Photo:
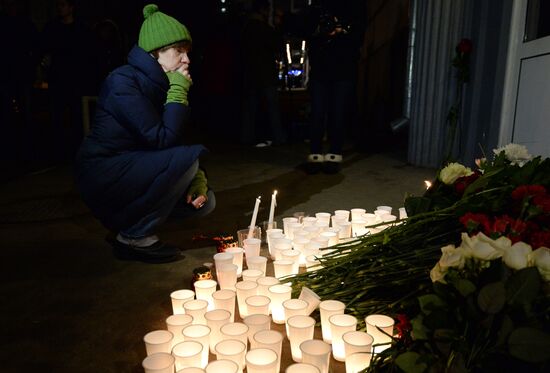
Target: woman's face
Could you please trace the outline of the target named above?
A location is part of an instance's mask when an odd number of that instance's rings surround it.
[[[186,50],[179,50],[176,48],[170,48],[164,51],[159,51],[158,58],[158,62],[161,66],[165,72],[171,71],[175,71],[184,65],[184,68],[189,65],[190,61],[188,54]]]

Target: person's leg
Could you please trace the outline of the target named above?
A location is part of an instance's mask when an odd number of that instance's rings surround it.
[[[349,122],[352,118],[351,111],[355,97],[355,84],[350,81],[342,81],[333,83],[331,91],[331,101],[329,105],[328,122],[327,128],[329,144],[329,153],[342,155],[343,145]]]
[[[323,149],[322,142],[325,130],[325,121],[326,105],[328,104],[326,101],[326,93],[327,95],[325,84],[321,82],[313,80],[311,81],[309,86],[311,102],[310,138],[310,154],[323,154]]]
[[[248,145],[252,145],[255,140],[255,126],[256,114],[258,102],[257,91],[255,88],[249,87],[250,88],[245,88],[243,100],[242,118],[241,139],[241,143]]]
[[[269,120],[270,126],[270,131],[272,138],[272,140],[276,145],[286,143],[286,138],[285,131],[283,130],[280,111],[279,94],[276,86],[269,86],[264,88],[264,94],[266,101],[267,112]]]
[[[120,236],[136,246],[140,246],[139,241],[152,236],[158,226],[164,222],[171,212],[179,199],[181,199],[191,182],[197,172],[199,163],[198,159],[180,178],[175,184],[158,202],[147,215],[142,218],[139,222],[128,228],[120,232]],[[153,237],[153,242],[156,240]]]

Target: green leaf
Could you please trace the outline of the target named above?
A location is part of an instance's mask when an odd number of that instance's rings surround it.
[[[405,200],[404,204],[409,217],[422,213],[426,212],[430,210],[431,200],[430,198],[422,197],[410,197]]]
[[[505,344],[508,337],[513,330],[514,326],[513,322],[509,316],[505,315],[502,319],[502,322],[499,330],[497,333],[497,337],[496,346],[501,346]]]
[[[476,287],[471,281],[464,279],[458,279],[452,283],[454,286],[460,294],[464,297],[466,297],[476,291]]]
[[[446,304],[441,298],[434,294],[429,294],[418,297],[418,298],[421,309],[424,314],[428,315],[432,313],[432,311],[442,308],[446,308]]]
[[[508,346],[510,354],[518,359],[532,363],[539,363],[544,361],[550,359],[550,335],[538,329],[526,327],[515,329],[511,334],[508,341]]]
[[[406,352],[399,355],[395,360],[398,367],[407,373],[420,373],[425,372],[428,367],[426,363],[419,363],[418,360],[420,359],[421,355],[415,352]]]
[[[536,267],[528,267],[514,273],[506,282],[506,298],[509,304],[530,304],[536,298],[539,293],[541,284],[540,281],[540,276]]]
[[[418,340],[427,340],[428,338],[428,334],[429,330],[427,329],[423,323],[423,319],[422,315],[420,315],[411,320],[412,331],[411,331],[413,339]]]
[[[495,175],[499,173],[503,170],[504,170],[504,167],[500,167],[487,172],[480,177],[469,185],[465,190],[463,196],[467,196],[467,195],[471,194],[480,189],[484,189],[493,177]]]
[[[502,309],[506,302],[506,290],[502,282],[494,282],[483,287],[480,291],[478,297],[478,304],[481,309],[485,312],[491,314],[496,314]]]

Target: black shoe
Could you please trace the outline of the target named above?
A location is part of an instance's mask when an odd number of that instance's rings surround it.
[[[307,160],[303,166],[304,169],[306,173],[310,174],[314,174],[318,173],[322,170],[324,157],[322,154],[309,154]]]
[[[146,263],[155,263],[155,264],[172,262],[184,259],[185,257],[179,248],[164,243],[159,241],[149,246],[143,247],[139,247],[125,244],[115,239],[113,243],[113,252],[116,258],[120,260],[135,261],[140,261]]]
[[[342,155],[329,153],[324,156],[323,172],[327,174],[334,174],[339,172],[341,168],[342,158],[343,160]]]

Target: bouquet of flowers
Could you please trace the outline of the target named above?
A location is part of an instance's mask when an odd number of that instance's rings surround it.
[[[379,233],[360,237],[353,241],[330,248],[330,253],[319,258],[321,266],[318,270],[298,275],[292,279],[296,292],[303,286],[309,287],[325,299],[338,299],[347,304],[346,312],[356,315],[362,327],[364,317],[373,313],[385,313],[398,320],[396,327],[398,333],[391,348],[375,356],[370,371],[438,372],[443,371],[493,371],[497,369],[548,368],[550,351],[549,281],[550,275],[550,159],[531,157],[523,146],[510,144],[494,151],[494,158],[477,160],[475,171],[458,163],[450,163],[439,171],[435,180],[423,196],[406,198],[405,205],[409,218]]]

